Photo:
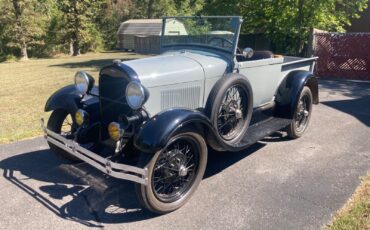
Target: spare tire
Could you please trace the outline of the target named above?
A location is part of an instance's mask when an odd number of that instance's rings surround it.
[[[215,84],[208,97],[205,109],[205,113],[209,118],[216,131],[219,140],[230,146],[236,145],[244,137],[251,119],[253,108],[253,95],[250,83],[246,77],[239,74],[231,74],[223,77]]]

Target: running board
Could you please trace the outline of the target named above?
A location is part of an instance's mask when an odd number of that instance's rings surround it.
[[[254,124],[248,128],[248,129],[245,135],[242,139],[235,147],[237,148],[244,147],[242,148],[247,147],[255,143],[277,131],[278,131],[284,128],[289,125],[292,120],[290,119],[286,119],[274,117],[267,120]]]

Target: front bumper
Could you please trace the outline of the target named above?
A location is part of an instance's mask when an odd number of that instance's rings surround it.
[[[62,149],[72,155],[78,158],[99,170],[111,176],[116,178],[123,179],[135,182],[145,185],[147,185],[148,181],[148,175],[147,168],[141,168],[129,165],[113,162],[108,158],[104,158],[97,154],[81,146],[76,142],[72,140],[64,138],[64,137],[46,128],[43,118],[41,121],[41,125],[44,132],[44,136],[47,141]]]

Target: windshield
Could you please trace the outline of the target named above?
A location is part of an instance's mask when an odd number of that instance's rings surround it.
[[[170,17],[168,18],[164,18],[164,25],[162,39],[162,48],[169,48],[177,46],[200,46],[208,48],[214,48],[229,52],[234,52],[235,44],[236,43],[240,24],[240,17]]]

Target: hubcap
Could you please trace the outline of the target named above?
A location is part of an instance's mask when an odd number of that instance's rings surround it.
[[[235,112],[236,119],[241,119],[243,115],[242,111],[240,109],[236,109]]]
[[[184,177],[187,175],[188,171],[188,169],[183,165],[181,165],[179,169],[179,176]]]

